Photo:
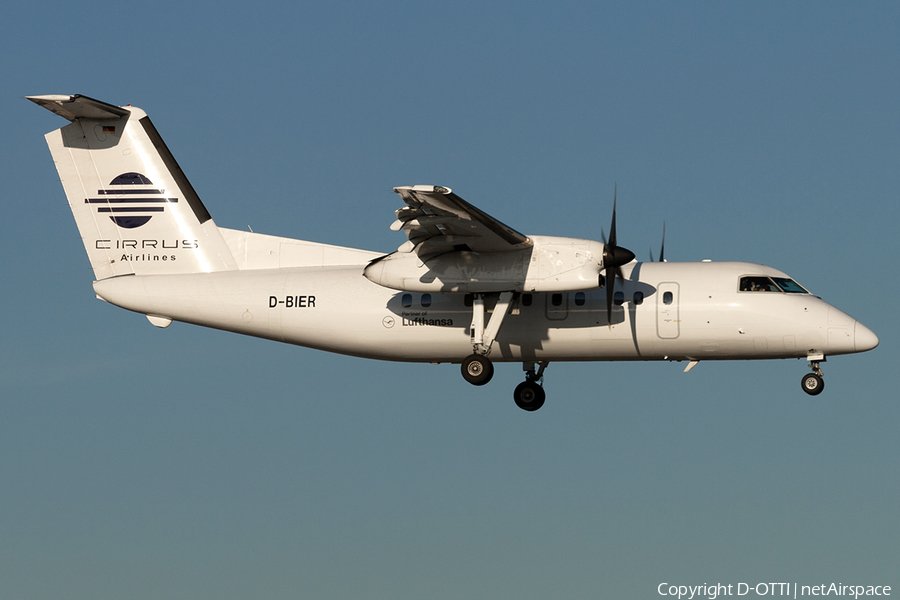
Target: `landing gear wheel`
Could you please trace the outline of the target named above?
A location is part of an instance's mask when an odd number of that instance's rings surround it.
[[[464,379],[473,385],[479,386],[487,384],[492,378],[494,373],[494,368],[492,363],[486,356],[473,354],[464,359],[461,366],[461,371]]]
[[[818,395],[824,390],[824,380],[818,375],[814,373],[809,373],[802,378],[801,385],[802,389],[809,395]]]
[[[543,406],[545,399],[545,393],[542,386],[531,380],[526,380],[518,385],[515,389],[514,394],[514,400],[517,406],[522,409],[528,411],[535,411]]]

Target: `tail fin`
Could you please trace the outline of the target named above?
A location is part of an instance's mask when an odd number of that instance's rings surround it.
[[[193,273],[237,269],[236,261],[210,215],[144,111],[130,106],[118,107],[83,96],[28,96],[33,102],[73,122],[45,136],[97,280],[128,274]]]

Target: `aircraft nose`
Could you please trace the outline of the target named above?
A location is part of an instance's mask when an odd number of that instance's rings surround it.
[[[873,349],[878,346],[879,340],[875,333],[858,321],[856,320],[854,330],[854,342],[856,351],[859,352],[867,351]]]

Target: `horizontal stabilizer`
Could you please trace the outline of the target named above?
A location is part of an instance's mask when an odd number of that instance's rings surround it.
[[[116,119],[129,114],[128,110],[97,100],[81,95],[44,95],[40,96],[26,96],[27,99],[73,122],[80,118],[85,118],[97,120]]]

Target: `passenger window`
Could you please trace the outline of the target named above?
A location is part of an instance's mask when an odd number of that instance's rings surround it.
[[[673,302],[674,297],[672,292],[670,291],[666,291],[663,295],[663,304],[667,305],[671,305]]]
[[[432,302],[432,295],[427,293],[422,295],[421,299],[421,303],[422,307],[430,307]]]
[[[765,276],[748,276],[740,278],[740,283],[739,290],[743,292],[780,292],[780,290],[770,278]]]
[[[624,293],[621,291],[617,291],[614,295],[614,304],[618,306],[621,306],[624,302]]]
[[[408,308],[411,307],[412,303],[412,295],[408,293],[406,293],[402,295],[401,299],[401,303],[404,308]]]
[[[641,305],[643,302],[644,296],[643,292],[637,291],[635,291],[633,297],[633,303],[636,305]]]
[[[473,307],[474,301],[474,295],[472,294],[466,294],[464,297],[464,305],[467,307]]]
[[[533,301],[533,296],[530,294],[523,294],[521,298],[521,302],[523,306],[531,306]]]
[[[563,296],[559,293],[556,293],[551,295],[551,304],[556,307],[558,307],[562,305]]]
[[[577,306],[583,306],[586,300],[586,296],[584,292],[577,292],[574,296],[574,304]]]

